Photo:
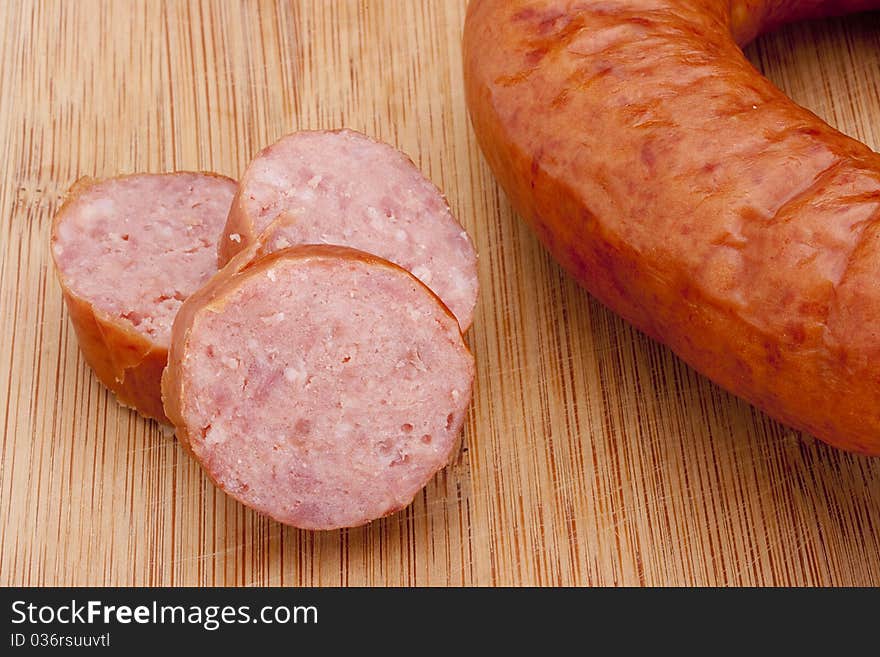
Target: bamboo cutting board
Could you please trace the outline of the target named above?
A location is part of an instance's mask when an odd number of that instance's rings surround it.
[[[0,402],[2,425],[0,583],[32,585],[398,585],[825,584],[880,585],[880,461],[844,454],[782,426],[722,391],[588,297],[553,263],[512,211],[482,160],[468,123],[462,88],[460,40],[465,0],[404,0],[269,2],[229,0],[182,1],[6,0],[0,3],[0,148],[6,168],[0,186]],[[445,191],[480,252],[481,300],[469,341],[479,364],[475,395],[461,454],[405,511],[361,529],[320,533],[299,532],[258,516],[219,493],[164,429],[117,405],[83,363],[49,262],[49,223],[68,186],[79,176],[109,176],[120,172],[207,169],[237,177],[255,151],[295,128],[355,127],[399,146]],[[795,99],[877,150],[880,146],[880,15],[794,26],[752,45],[748,56]]]

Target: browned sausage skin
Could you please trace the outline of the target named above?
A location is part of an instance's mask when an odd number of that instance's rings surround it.
[[[744,45],[762,33],[770,31],[785,23],[806,19],[836,16],[877,9],[880,5],[877,0],[730,0],[730,30],[737,43]],[[715,4],[722,6],[726,3],[720,2]],[[704,1],[696,4],[709,4]]]
[[[880,455],[880,155],[840,133],[786,97],[750,65],[737,45],[787,20],[880,7],[880,2],[711,2],[707,0],[474,0],[469,7],[464,37],[466,91],[473,126],[489,164],[514,205],[558,261],[597,298],[718,383],[777,418],[843,449]]]

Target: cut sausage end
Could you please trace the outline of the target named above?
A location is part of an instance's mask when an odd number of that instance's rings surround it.
[[[175,340],[164,384],[167,409],[181,437],[214,480],[224,490],[247,505],[286,524],[306,529],[328,529],[360,525],[404,508],[453,454],[471,396],[473,362],[454,317],[426,287],[399,267],[364,253],[338,247],[310,246],[284,250],[260,260],[243,271],[222,273],[207,289],[187,301],[175,327]]]

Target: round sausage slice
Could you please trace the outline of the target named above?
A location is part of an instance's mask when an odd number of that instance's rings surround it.
[[[102,383],[115,393],[119,401],[148,417],[167,423],[161,400],[160,377],[165,366],[173,319],[184,299],[201,286],[217,271],[216,248],[237,184],[232,179],[212,174],[180,172],[164,174],[138,174],[98,181],[83,179],[74,185],[67,200],[54,219],[51,242],[52,253],[66,303],[83,355]]]
[[[242,269],[227,268],[184,303],[174,325],[169,364],[162,381],[165,406],[180,438],[219,487],[241,502],[284,523],[304,529],[328,529],[360,525],[403,508],[453,456],[471,395],[475,364],[453,315],[428,288],[405,270],[387,261],[344,247],[313,245],[281,250],[257,260]]]
[[[478,287],[475,251],[467,234],[453,216],[443,195],[416,167],[407,156],[388,145],[349,129],[332,132],[306,131],[290,134],[261,152],[249,165],[241,180],[219,248],[220,266],[224,266],[233,256],[257,238],[280,214],[286,213],[295,219],[278,225],[270,245],[274,248],[304,244],[338,244],[375,254],[405,268],[433,290],[455,314],[464,332],[472,322]]]

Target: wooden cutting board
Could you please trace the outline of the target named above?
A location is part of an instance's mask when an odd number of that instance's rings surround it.
[[[0,480],[0,584],[226,585],[817,584],[880,585],[880,461],[842,453],[788,429],[725,393],[591,299],[552,262],[514,213],[486,167],[470,129],[463,96],[460,46],[465,0],[337,2],[175,1],[0,1],[0,148],[5,166],[0,188],[0,407],[3,417]],[[470,342],[478,362],[478,377],[462,453],[405,511],[361,529],[313,534],[285,528],[251,512],[218,492],[167,432],[117,405],[82,362],[49,261],[49,223],[68,186],[81,175],[108,176],[121,172],[206,169],[237,176],[257,150],[292,129],[340,127],[357,128],[402,147],[445,192],[479,249],[482,294]],[[798,100],[850,134],[880,149],[880,15],[792,26],[749,47],[750,59]]]

